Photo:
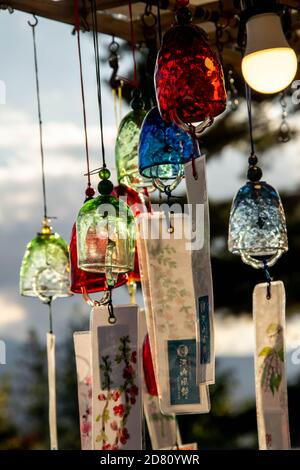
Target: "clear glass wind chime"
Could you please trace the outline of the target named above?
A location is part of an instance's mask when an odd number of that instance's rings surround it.
[[[70,245],[71,277],[71,291],[77,294],[81,294],[87,303],[90,305],[105,303],[109,297],[109,288],[106,280],[106,276],[104,273],[84,271],[78,267],[77,245],[76,222],[72,229]],[[80,31],[80,20],[78,4],[78,0],[74,1],[75,30],[77,38],[77,46],[79,65],[81,94],[83,117],[85,150],[87,173],[87,187],[85,191],[85,202],[92,200],[95,194],[95,191],[91,184],[90,166],[89,157],[89,148],[87,126],[87,118],[86,111],[82,61]],[[114,288],[124,285],[127,281],[127,276],[124,274],[119,274],[116,282]],[[99,301],[92,300],[89,295],[96,292],[105,292],[103,298]]]
[[[110,179],[110,172],[106,165],[104,139],[100,66],[99,54],[97,14],[96,3],[92,0],[92,9],[93,37],[95,62],[100,131],[100,139],[102,159],[102,166],[99,171],[100,181],[98,185],[99,196],[85,202],[79,212],[76,223],[78,267],[84,271],[105,274],[107,284],[109,288],[109,296],[108,303],[110,307],[110,316],[109,320],[112,324],[116,320],[113,313],[111,299],[111,289],[116,285],[119,275],[132,271],[134,266],[135,238],[135,228],[134,215],[127,204],[113,195],[113,185]],[[93,174],[96,170],[89,173]]]
[[[70,288],[70,276],[69,253],[68,245],[62,237],[52,231],[47,210],[45,173],[43,141],[43,133],[41,111],[38,66],[35,30],[38,23],[37,19],[34,15],[34,23],[28,22],[32,30],[34,55],[34,59],[38,113],[41,163],[42,173],[43,205],[44,215],[41,230],[33,240],[28,243],[23,259],[20,271],[20,294],[26,296],[36,297],[49,306],[49,331],[47,335],[48,384],[49,392],[49,416],[50,448],[55,451],[58,447],[57,436],[56,413],[56,388],[55,365],[55,337],[52,326],[52,310],[51,305],[53,300],[59,297],[66,297],[71,295]]]
[[[254,150],[251,105],[251,93],[250,89],[246,84],[246,98],[248,113],[251,148],[251,153],[248,160],[249,166],[247,175],[248,180],[246,184],[240,188],[233,202],[230,215],[228,247],[230,252],[240,255],[243,262],[255,268],[263,268],[268,274],[268,268],[274,265],[284,252],[288,251],[288,244],[285,214],[279,194],[275,189],[264,181],[261,181],[262,175],[262,170],[257,166],[258,160]]]

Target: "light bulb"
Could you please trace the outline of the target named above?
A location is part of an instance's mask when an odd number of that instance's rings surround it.
[[[269,94],[278,92],[284,89],[291,83],[295,76],[297,69],[297,57],[294,51],[289,45],[282,30],[280,19],[275,13],[264,13],[250,17],[247,23],[247,45],[245,54],[242,60],[242,72],[245,80],[251,88],[261,93]]]

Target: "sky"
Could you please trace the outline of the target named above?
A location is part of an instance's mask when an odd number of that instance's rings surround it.
[[[33,50],[31,30],[27,23],[31,16],[17,12],[11,15],[6,11],[0,11],[0,55],[1,59],[0,76],[6,87],[6,102],[0,106],[0,339],[11,338],[19,341],[24,338],[29,327],[34,327],[43,335],[48,327],[47,308],[36,299],[21,297],[18,292],[19,270],[26,245],[40,228],[42,211],[40,160],[33,61]],[[85,176],[85,159],[78,62],[76,40],[68,26],[41,18],[36,30],[40,76],[42,114],[44,125],[44,144],[49,214],[58,218],[52,222],[55,229],[69,242],[72,226],[83,200],[86,183]],[[208,163],[208,187],[210,200],[231,200],[243,182],[246,162],[241,155],[242,150],[227,146]],[[264,154],[264,177],[279,190],[293,191],[300,186],[300,136],[289,143],[272,149]],[[245,316],[238,318],[219,315],[216,325],[216,339],[217,355],[251,355],[253,350],[253,332],[250,318]],[[92,42],[88,35],[82,34],[82,51],[91,160],[91,168],[100,167],[99,130]],[[58,300],[54,304],[54,327],[59,339],[64,333],[65,326],[78,309],[88,317],[89,311],[80,296]],[[105,145],[109,164],[115,182],[114,144],[116,133],[112,96],[109,88],[103,88]],[[297,315],[290,327],[289,344],[300,345],[300,320]],[[113,295],[115,304],[128,303],[129,299],[125,288],[118,288]],[[268,105],[268,115],[274,124],[274,130],[279,124],[280,108]],[[110,37],[101,36],[100,41],[100,52],[102,57],[107,57],[107,47]],[[130,57],[121,58],[121,74],[125,75],[130,63]],[[102,69],[102,77],[107,77],[110,71],[106,63]],[[247,110],[241,106],[236,113],[236,120]],[[295,119],[291,117],[291,126],[300,127]],[[128,110],[124,104],[123,114]],[[243,342],[238,340],[243,333]],[[142,304],[140,295],[137,301]]]

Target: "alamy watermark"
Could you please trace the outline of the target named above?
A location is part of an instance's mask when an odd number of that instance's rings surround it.
[[[166,240],[172,239],[185,241],[185,249],[189,251],[200,250],[204,247],[205,223],[205,208],[204,204],[186,204],[182,205],[178,203],[170,205],[166,203],[160,204],[152,204],[151,213],[148,213],[146,223],[142,223],[142,229],[140,236],[144,239],[157,240],[161,239]],[[120,223],[121,218],[128,227],[130,214],[125,205],[119,204],[103,203],[97,209],[99,219],[93,222],[95,232],[97,237],[102,238],[107,237],[112,240],[121,239],[125,239],[129,236],[135,236],[131,231],[124,230],[124,224]],[[135,205],[133,212],[142,214],[148,211],[142,203]],[[126,196],[118,198],[126,203],[127,200]]]

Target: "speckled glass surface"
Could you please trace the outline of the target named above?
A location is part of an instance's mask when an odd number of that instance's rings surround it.
[[[127,204],[113,196],[99,196],[94,199],[87,201],[80,210],[76,221],[77,243],[78,267],[85,271],[105,273],[108,285],[115,285],[118,274],[127,272],[133,270],[134,263],[135,241],[135,225],[133,213]]]
[[[71,295],[70,290],[70,275],[68,246],[64,239],[57,234],[52,233],[50,234],[38,234],[33,240],[28,243],[21,267],[20,272],[20,294],[26,296],[39,297],[42,301],[47,302],[58,297],[65,297]]]
[[[286,225],[284,210],[278,193],[273,187],[264,182],[255,183],[247,182],[238,192],[233,202],[230,215],[228,249],[233,253],[251,257],[275,256],[288,250],[288,245]]]
[[[193,155],[193,141],[189,134],[185,132],[173,123],[168,123],[161,118],[158,108],[154,107],[148,113],[144,120],[141,130],[139,142],[139,170],[142,175],[149,178],[171,179],[176,178],[178,174],[183,173],[183,164],[189,161]]]
[[[117,172],[117,175],[119,183],[132,188],[137,191],[141,191],[144,188],[153,189],[152,182],[142,177],[139,172],[138,165],[138,145],[141,126],[146,113],[142,108],[141,110],[134,110],[128,113],[123,119],[120,124],[116,141],[115,152]]]
[[[157,102],[163,119],[176,122],[175,114],[185,123],[204,121],[208,117],[212,118],[223,112],[226,107],[226,93],[224,84],[223,71],[219,60],[208,43],[205,32],[194,24],[173,25],[164,35],[161,48],[157,57],[155,72],[155,82]]]

